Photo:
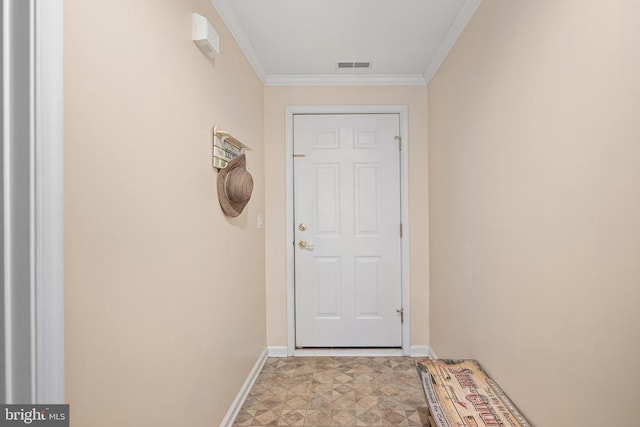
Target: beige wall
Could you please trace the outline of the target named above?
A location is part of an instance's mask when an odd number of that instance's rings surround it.
[[[266,201],[266,246],[267,342],[269,346],[287,346],[287,310],[286,225],[285,130],[285,107],[300,105],[407,105],[409,110],[409,137],[410,151],[409,172],[410,178],[409,189],[410,243],[411,257],[410,261],[411,339],[412,346],[426,346],[428,342],[428,265],[424,258],[428,256],[428,243],[426,238],[428,229],[427,166],[426,88],[419,86],[405,87],[265,87],[265,127]]]
[[[535,425],[547,427],[637,425],[636,406],[640,400],[639,375],[633,367],[640,359],[640,53],[640,7],[635,0],[608,2],[491,0],[482,5],[429,86],[429,162],[431,277],[431,343],[439,357],[471,357],[479,360]]]
[[[263,86],[215,12],[208,0],[65,0],[65,212],[66,400],[71,404],[72,426],[218,426],[265,345],[264,232],[256,227],[256,216],[264,207]],[[211,129],[216,123],[253,147],[246,160],[255,182],[254,195],[243,214],[235,220],[223,217],[216,194],[216,175],[211,166]],[[191,11],[206,15],[220,34],[221,54],[212,66],[191,41]]]

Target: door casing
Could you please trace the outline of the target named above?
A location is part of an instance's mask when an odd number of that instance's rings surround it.
[[[382,113],[399,114],[400,118],[400,130],[402,141],[402,149],[400,158],[401,178],[401,218],[403,226],[403,235],[401,241],[402,258],[401,263],[401,299],[404,312],[404,321],[402,325],[402,353],[406,356],[410,355],[410,296],[409,241],[410,231],[409,227],[408,178],[409,145],[408,130],[408,107],[404,105],[340,105],[338,106],[290,106],[286,108],[286,164],[286,212],[287,270],[287,325],[288,333],[287,356],[294,356],[296,352],[295,347],[295,309],[294,286],[294,247],[292,243],[294,239],[293,188],[293,115],[298,114],[378,114]]]
[[[2,91],[2,198],[3,210],[2,233],[4,249],[2,258],[4,323],[2,333],[2,356],[0,360],[4,389],[2,396],[5,403],[64,404],[64,348],[63,165],[63,0],[2,0]],[[16,75],[23,79],[20,88],[13,85]],[[16,205],[16,195],[28,199]],[[22,222],[18,227],[13,219],[19,217]],[[14,158],[19,148],[22,153]],[[24,245],[16,251],[17,244]]]

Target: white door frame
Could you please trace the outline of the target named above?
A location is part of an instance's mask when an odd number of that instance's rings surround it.
[[[35,196],[35,285],[36,295],[34,299],[36,321],[35,378],[35,403],[65,403],[64,372],[64,168],[63,45],[63,0],[33,0],[35,4],[35,98],[34,102],[35,116]]]
[[[403,235],[401,241],[401,299],[404,312],[404,321],[402,325],[402,353],[410,356],[410,318],[409,235],[408,169],[409,156],[408,119],[408,107],[404,105],[336,105],[332,106],[286,106],[286,147],[285,151],[286,161],[286,226],[287,258],[287,323],[288,335],[287,356],[293,356],[295,352],[295,309],[294,286],[294,226],[293,203],[294,199],[293,186],[293,115],[298,114],[399,114],[400,130],[400,135],[402,139],[402,149],[400,158],[401,178],[401,219],[403,226]]]
[[[1,394],[6,403],[64,404],[64,322],[63,268],[63,107],[62,0],[1,0],[2,14],[2,79],[3,124],[2,135],[3,165],[2,203],[4,208],[3,227],[3,290],[4,318],[1,366],[5,389]],[[19,90],[11,85],[17,76],[23,76],[22,84],[29,90]],[[16,203],[16,196],[21,194],[29,200]],[[27,246],[28,250],[16,250],[16,244]],[[20,226],[15,226],[19,217],[25,218]],[[17,363],[26,359],[28,364]]]

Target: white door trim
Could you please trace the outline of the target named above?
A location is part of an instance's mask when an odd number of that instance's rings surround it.
[[[35,68],[34,73],[35,85],[35,159],[34,163],[35,175],[35,291],[35,345],[35,403],[64,403],[64,227],[64,189],[63,84],[63,0],[35,0]]]
[[[2,0],[3,35],[2,63],[3,71],[2,91],[3,113],[3,179],[2,198],[5,215],[2,222],[4,243],[3,302],[5,311],[1,365],[4,380],[3,400],[8,403],[64,404],[64,331],[63,264],[63,111],[62,0]],[[26,89],[16,89],[12,84],[14,75],[22,75]],[[23,216],[28,225],[17,227],[15,220],[17,215]],[[28,246],[28,251],[14,249],[16,241]],[[20,152],[19,162],[12,162],[11,153],[16,153],[19,146]],[[17,359],[28,360],[28,365],[14,363]],[[24,199],[17,205],[15,197],[20,193]],[[16,28],[22,29],[22,33],[15,33]]]
[[[288,106],[285,113],[286,125],[286,147],[285,151],[286,179],[286,226],[287,258],[287,329],[288,335],[287,356],[294,356],[295,350],[295,309],[294,286],[294,242],[293,187],[293,115],[301,114],[400,114],[400,131],[402,139],[401,164],[401,218],[403,225],[403,235],[401,243],[402,256],[401,265],[402,276],[401,285],[402,289],[401,298],[404,311],[404,322],[402,326],[402,351],[404,355],[410,355],[411,348],[410,337],[410,300],[409,237],[410,233],[409,226],[408,179],[409,149],[408,126],[408,107],[404,105],[341,105],[337,106]]]

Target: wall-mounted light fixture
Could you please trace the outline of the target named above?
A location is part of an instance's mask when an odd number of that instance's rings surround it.
[[[193,12],[192,17],[193,22],[192,25],[192,40],[209,59],[214,59],[219,53],[219,36],[207,19],[203,16]]]

